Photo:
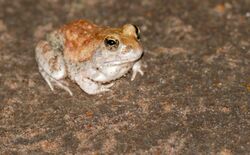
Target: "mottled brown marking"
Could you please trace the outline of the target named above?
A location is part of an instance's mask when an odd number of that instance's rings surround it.
[[[42,49],[42,51],[44,54],[51,50],[51,46],[47,44],[43,44]]]
[[[58,71],[60,68],[58,64],[58,56],[56,56],[50,59],[49,60],[49,64],[51,71]]]

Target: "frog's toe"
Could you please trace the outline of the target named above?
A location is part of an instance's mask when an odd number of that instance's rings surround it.
[[[72,97],[73,95],[73,94],[71,90],[69,89],[67,85],[69,84],[65,81],[59,81],[55,80],[54,83],[55,81],[56,85],[68,92]]]
[[[99,92],[104,92],[111,91],[111,89],[110,88],[115,84],[113,83],[109,83],[111,84],[101,85],[99,87]]]
[[[144,74],[141,68],[141,61],[139,61],[135,63],[132,68],[133,73],[132,74],[131,80],[132,82],[135,78],[138,72],[143,76]]]
[[[44,79],[49,86],[52,91],[54,91],[54,88],[51,82],[51,78],[39,65],[39,70]]]
[[[115,83],[111,83],[103,86],[106,88],[111,88],[114,84]]]
[[[138,71],[141,75],[142,77],[144,74],[144,73],[140,68]]]

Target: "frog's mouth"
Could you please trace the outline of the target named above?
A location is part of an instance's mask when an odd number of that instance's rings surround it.
[[[128,64],[132,63],[140,59],[140,57],[138,58],[130,60],[132,59],[127,60],[129,59],[119,60],[109,61],[105,61],[104,64],[108,66],[114,66]]]
[[[111,59],[104,62],[104,65],[113,66],[122,65],[129,64],[133,63],[137,61],[143,56],[143,52],[138,53],[136,52],[129,52],[125,55],[116,57]],[[133,53],[134,55],[131,58],[131,56]]]

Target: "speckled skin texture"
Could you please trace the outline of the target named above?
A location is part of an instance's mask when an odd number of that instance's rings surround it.
[[[97,155],[101,154],[158,155],[249,155],[250,149],[250,106],[249,102],[250,98],[250,4],[250,0],[118,0],[0,0],[0,155],[17,155]],[[132,71],[115,81],[111,91],[91,95],[85,94],[78,85],[68,80],[70,90],[75,94],[72,98],[67,92],[55,86],[55,92],[51,91],[39,72],[34,50],[40,40],[45,40],[47,34],[76,19],[87,19],[98,25],[114,27],[120,27],[127,23],[137,24],[141,31],[141,40],[144,50],[142,61],[144,76],[137,76],[133,82],[130,82]]]
[[[46,41],[40,41],[36,47],[36,61],[37,61],[40,73],[48,84],[52,91],[54,91],[53,85],[56,85],[65,90],[71,95],[73,95],[72,91],[68,88],[67,83],[63,80],[67,77],[78,84],[82,90],[89,94],[96,94],[110,90],[109,88],[114,85],[113,81],[123,76],[132,68],[133,74],[131,79],[133,81],[138,71],[142,76],[141,63],[139,59],[142,57],[143,51],[142,47],[139,41],[139,30],[135,25],[127,24],[120,28],[116,28],[100,27],[85,20],[78,20],[64,26],[61,28],[49,34]]]

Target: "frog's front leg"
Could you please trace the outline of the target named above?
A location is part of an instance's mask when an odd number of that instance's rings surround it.
[[[91,80],[89,78],[81,76],[81,75],[77,76],[75,78],[76,83],[80,86],[80,88],[88,94],[92,95],[97,94],[103,92],[110,91],[110,89],[109,88],[113,86],[114,83],[106,84],[105,85]]]
[[[141,68],[142,64],[141,65],[141,60],[138,61],[133,65],[132,70],[132,75],[131,80],[132,82],[135,78],[138,72],[143,76],[144,74]]]
[[[54,91],[53,83],[54,84],[65,90],[71,95],[73,95],[73,94],[67,86],[66,82],[63,81],[63,80],[66,76],[66,69],[65,64],[61,51],[58,50],[52,47],[50,43],[47,41],[40,41],[37,46],[36,49],[36,60],[38,64],[39,70],[39,71],[49,86],[52,91]]]

